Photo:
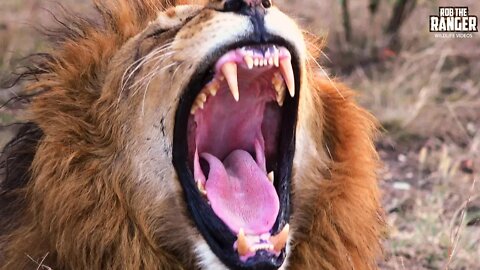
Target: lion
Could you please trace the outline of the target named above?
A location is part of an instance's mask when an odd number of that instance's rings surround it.
[[[61,23],[61,28],[47,32],[53,40],[49,52],[33,56],[24,90],[32,97],[27,109],[27,121],[4,149],[1,166],[3,174],[0,189],[0,269],[366,269],[376,269],[385,225],[377,182],[377,169],[380,164],[373,142],[378,126],[374,117],[355,103],[353,91],[324,75],[317,64],[318,40],[307,33],[269,0],[162,1],[158,0],[94,0],[94,6],[99,15],[93,19],[69,14]]]

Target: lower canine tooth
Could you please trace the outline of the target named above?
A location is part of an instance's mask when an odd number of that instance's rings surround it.
[[[238,102],[240,97],[238,85],[237,70],[237,64],[233,62],[228,62],[223,65],[222,70],[223,73],[226,79],[229,86],[229,88],[235,100]]]
[[[237,237],[237,251],[240,256],[244,256],[248,254],[250,252],[250,248],[247,240],[245,236],[244,231],[243,229],[240,229],[238,234]]]
[[[280,252],[286,245],[287,239],[288,241],[289,228],[289,224],[286,224],[283,229],[280,233],[274,236],[270,237],[270,242],[273,244],[274,248],[275,251]]]
[[[204,186],[201,182],[202,181],[197,181],[197,187],[201,194],[205,196],[207,195],[207,192]]]
[[[268,174],[268,179],[269,177],[270,182],[274,183],[274,172],[273,171]]]

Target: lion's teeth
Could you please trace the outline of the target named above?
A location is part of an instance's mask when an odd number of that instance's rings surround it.
[[[279,67],[279,60],[280,62],[279,57],[279,52],[277,51],[275,51],[275,53],[273,57],[273,60],[275,67]]]
[[[207,95],[203,93],[201,93],[198,97],[198,99],[202,101],[202,103],[205,103],[207,100]]]
[[[201,101],[203,100],[198,99],[195,101],[195,105],[199,108],[203,110],[204,108],[204,102]]]
[[[272,250],[272,251],[274,250],[274,246],[270,244],[256,244],[256,245],[252,247],[251,251],[254,252],[260,250]]]
[[[249,69],[253,69],[254,64],[254,60],[253,59],[250,55],[246,55],[244,58],[244,60],[248,68]]]
[[[291,97],[295,97],[295,83],[292,65],[290,59],[286,58],[287,59],[282,59],[280,62],[280,69],[288,89]]]
[[[202,109],[204,109],[204,104],[207,100],[207,96],[206,95],[202,93],[203,94],[198,95],[194,102],[194,103],[191,109],[191,114],[194,115],[199,108]]]
[[[237,71],[237,64],[233,62],[227,62],[229,63],[225,63],[222,67],[222,71],[227,81],[230,90],[235,100],[238,102],[240,97],[238,84]]]
[[[238,234],[237,237],[237,251],[240,256],[244,256],[248,254],[250,252],[250,248],[249,244],[247,240],[243,229],[240,229]]]
[[[270,242],[273,244],[274,248],[275,251],[280,252],[286,245],[287,239],[288,241],[289,228],[289,224],[286,224],[283,229],[279,234],[270,237]]]
[[[272,184],[273,183],[274,183],[274,171],[273,171],[268,174],[268,178]]]
[[[214,81],[207,85],[207,90],[209,95],[210,94],[212,96],[216,96],[216,95],[218,91],[220,86],[218,80],[215,79]]]
[[[279,106],[281,107],[283,106],[286,95],[286,87],[283,79],[281,75],[278,72],[274,74],[272,80],[272,84],[276,92],[276,100]]]
[[[200,193],[205,196],[207,195],[207,192],[204,185],[201,181],[197,181],[197,187]]]
[[[198,108],[194,103],[191,109],[190,113],[193,115],[195,114]]]

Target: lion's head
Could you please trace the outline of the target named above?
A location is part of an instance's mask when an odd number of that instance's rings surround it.
[[[35,78],[27,88],[38,93],[29,107],[29,123],[6,149],[4,163],[7,173],[0,192],[4,228],[0,237],[0,265],[5,269],[30,268],[32,258],[44,258],[45,265],[58,269],[162,269],[185,268],[277,269],[281,267],[295,269],[374,269],[382,224],[375,175],[377,160],[372,140],[375,125],[372,117],[354,104],[350,90],[320,74],[316,61],[315,44],[307,40],[298,25],[268,0],[236,0],[178,1],[189,5],[169,5],[159,0],[96,0],[95,4],[103,21],[69,17],[61,31],[52,32],[57,41],[50,54],[40,54],[35,60]],[[28,150],[25,159],[10,159],[18,156],[20,145]]]

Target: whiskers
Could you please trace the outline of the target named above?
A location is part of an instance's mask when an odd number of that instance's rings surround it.
[[[127,68],[122,76],[121,83],[121,88],[119,92],[118,101],[119,103],[124,93],[127,88],[134,89],[132,96],[136,95],[141,90],[146,88],[150,83],[156,75],[178,63],[174,62],[167,65],[165,65],[175,53],[171,46],[173,41],[171,41],[155,49],[151,52],[140,58],[134,62],[129,66]],[[141,69],[146,66],[149,66],[152,65],[149,71],[144,75],[140,78],[136,78],[136,76]]]
[[[309,36],[314,40],[313,42],[307,38],[306,41],[309,47],[313,48],[317,54],[318,52],[324,57],[331,63],[332,63],[331,59],[326,55],[322,49],[323,48],[317,44],[320,42],[320,39],[313,34],[305,30],[303,32],[304,34]],[[345,100],[345,98],[335,84],[328,73],[319,63],[315,56],[313,56],[311,52],[307,50],[308,57],[312,60],[322,73],[328,80],[332,86],[337,92],[340,96],[341,98]]]

